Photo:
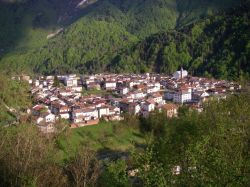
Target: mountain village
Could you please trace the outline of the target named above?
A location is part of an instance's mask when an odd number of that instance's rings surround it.
[[[41,76],[36,79],[32,79],[28,76],[22,76],[21,79],[28,81],[31,86],[31,93],[34,98],[34,106],[27,111],[32,117],[32,119],[40,130],[45,133],[51,133],[55,131],[55,125],[58,120],[64,120],[69,124],[70,128],[75,128],[98,124],[100,120],[111,121],[122,120],[125,114],[141,116],[147,118],[151,112],[157,111],[166,113],[167,117],[171,118],[178,116],[178,108],[184,105],[188,107],[192,110],[196,110],[202,112],[204,103],[209,99],[225,99],[227,95],[236,93],[242,88],[239,84],[228,81],[189,76],[187,70],[181,70],[176,72],[171,76],[160,74],[100,74],[85,76],[71,75],[45,76]]]

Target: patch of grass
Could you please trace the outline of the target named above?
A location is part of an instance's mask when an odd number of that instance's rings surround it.
[[[123,122],[102,122],[97,125],[93,126],[89,126],[75,129],[71,129],[68,135],[59,138],[58,142],[59,146],[62,151],[60,154],[64,159],[66,159],[75,153],[80,146],[87,146],[91,149],[96,151],[105,149],[117,151],[128,151],[132,149],[137,145],[146,144],[144,135],[140,133],[139,129],[134,128],[126,126]]]

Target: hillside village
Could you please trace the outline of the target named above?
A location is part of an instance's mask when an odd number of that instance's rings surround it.
[[[100,120],[112,121],[123,119],[124,114],[135,115],[141,116],[147,118],[151,112],[158,110],[165,113],[170,118],[178,116],[178,107],[185,105],[192,109],[202,112],[203,103],[210,98],[226,98],[228,94],[234,93],[240,90],[241,86],[237,83],[221,80],[217,80],[205,78],[189,76],[187,71],[182,69],[176,72],[171,76],[160,74],[100,74],[84,76],[71,75],[45,76],[41,76],[36,79],[32,79],[28,76],[21,76],[22,79],[28,81],[31,86],[31,93],[34,98],[34,106],[27,112],[31,114],[32,119],[41,131],[45,133],[51,133],[55,131],[55,123],[60,119],[66,120],[71,128],[75,128],[92,125],[97,125]]]

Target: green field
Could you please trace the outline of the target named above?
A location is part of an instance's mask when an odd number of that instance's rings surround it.
[[[59,159],[66,159],[71,156],[82,146],[88,147],[88,148],[98,152],[98,151],[107,152],[113,151],[119,152],[132,151],[135,147],[146,144],[146,139],[142,133],[136,128],[128,127],[125,123],[121,122],[102,122],[99,124],[94,126],[90,126],[74,129],[69,129],[67,133],[58,139],[58,147],[62,150],[59,154]]]

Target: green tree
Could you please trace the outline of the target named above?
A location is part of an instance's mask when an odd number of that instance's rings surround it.
[[[124,160],[117,160],[117,161],[112,163],[112,162],[107,164],[107,168],[105,170],[102,174],[100,180],[100,185],[106,187],[126,187],[131,186],[129,182],[129,178],[127,172],[127,168],[126,164]]]
[[[57,76],[54,77],[53,87],[59,87],[60,86],[60,82]]]

